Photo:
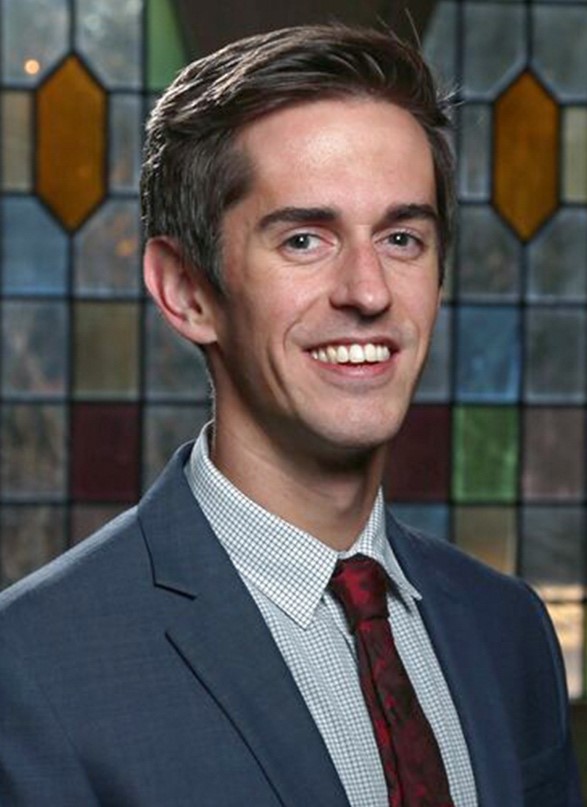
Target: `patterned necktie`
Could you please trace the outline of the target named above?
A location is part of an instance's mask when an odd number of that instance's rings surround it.
[[[343,606],[351,632],[355,635],[361,685],[372,723],[383,767],[388,790],[390,807],[453,807],[446,775],[438,746],[431,728],[422,710],[394,643],[389,623],[387,601],[387,574],[377,562],[363,555],[356,555],[346,560],[339,561],[330,582],[330,589]]]

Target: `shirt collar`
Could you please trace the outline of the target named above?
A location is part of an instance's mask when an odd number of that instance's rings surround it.
[[[313,536],[269,512],[246,496],[225,477],[210,460],[208,449],[208,435],[212,424],[208,424],[202,431],[192,450],[189,461],[185,467],[187,480],[213,530],[234,564],[238,572],[302,627],[308,627],[324,594],[338,559],[350,556],[360,552],[378,561],[385,568],[403,600],[420,599],[420,595],[406,578],[387,540],[385,529],[385,510],[381,491],[379,492],[366,526],[348,551],[340,553],[329,547]]]

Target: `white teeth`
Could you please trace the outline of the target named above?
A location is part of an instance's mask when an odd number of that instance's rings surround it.
[[[383,362],[389,359],[391,354],[389,348],[384,345],[374,345],[372,342],[365,345],[354,343],[349,345],[329,345],[324,348],[315,349],[311,353],[312,357],[317,360],[324,363],[339,364],[351,364],[374,363]]]

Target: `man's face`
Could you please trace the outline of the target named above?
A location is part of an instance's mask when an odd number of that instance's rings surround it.
[[[355,456],[383,445],[399,430],[426,356],[439,301],[438,242],[433,161],[425,133],[410,113],[389,103],[355,99],[318,101],[275,112],[245,128],[236,141],[252,163],[253,179],[249,194],[227,211],[221,228],[225,297],[214,302],[215,343],[208,347],[215,383],[217,428],[251,441],[258,449],[293,457],[338,458]]]

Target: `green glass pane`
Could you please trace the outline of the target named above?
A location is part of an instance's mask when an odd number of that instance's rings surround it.
[[[32,123],[32,103],[33,97],[30,92],[16,92],[8,91],[2,93],[2,102],[0,114],[1,127],[1,178],[3,190],[26,191],[30,190],[32,179],[31,145]]]
[[[518,461],[518,413],[515,407],[464,406],[454,408],[454,449],[453,492],[457,502],[498,502],[509,503],[515,501]]]
[[[154,91],[160,90],[166,87],[186,62],[186,56],[179,24],[172,3],[168,0],[148,0],[147,21],[147,85],[149,90]]]
[[[583,203],[587,202],[587,107],[569,107],[563,111],[563,162],[562,193],[564,201]]]
[[[74,345],[75,349],[74,368],[74,390],[77,398],[108,398],[127,399],[137,396],[139,379],[139,306],[134,303],[100,302],[78,302],[74,309]]]

